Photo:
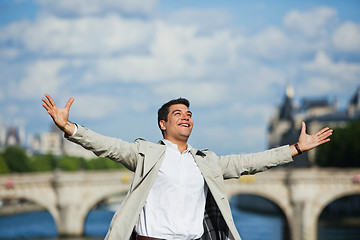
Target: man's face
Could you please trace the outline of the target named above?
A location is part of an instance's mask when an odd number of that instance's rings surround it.
[[[189,111],[188,107],[182,104],[176,104],[169,107],[168,119],[167,123],[163,120],[160,121],[160,126],[164,133],[164,138],[175,143],[178,141],[184,141],[186,142],[190,135],[193,127],[192,113]]]

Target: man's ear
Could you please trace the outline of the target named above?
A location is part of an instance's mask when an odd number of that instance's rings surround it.
[[[166,120],[160,120],[159,125],[160,123],[160,129],[164,131],[166,130],[165,121]]]

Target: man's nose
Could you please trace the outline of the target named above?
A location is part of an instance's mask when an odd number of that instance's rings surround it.
[[[189,118],[188,114],[184,113],[182,115],[182,119],[187,120],[189,120],[190,116]]]

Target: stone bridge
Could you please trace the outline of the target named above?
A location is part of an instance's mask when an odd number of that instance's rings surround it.
[[[333,201],[344,196],[360,194],[360,169],[353,169],[349,170],[339,169],[298,169],[276,168],[266,172],[242,177],[238,180],[226,180],[226,188],[229,199],[233,196],[240,194],[251,194],[263,197],[270,200],[279,206],[286,217],[289,227],[291,240],[317,240],[317,223],[322,210]],[[4,175],[0,175],[0,199],[24,199],[34,202],[47,209],[53,217],[57,226],[59,234],[65,236],[75,236],[82,235],[86,217],[89,211],[98,203],[116,194],[126,193],[131,181],[132,173],[125,171],[97,171],[93,172],[78,172],[74,173],[64,172]]]

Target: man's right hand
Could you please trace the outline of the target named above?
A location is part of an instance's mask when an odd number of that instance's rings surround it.
[[[70,108],[74,100],[73,98],[70,98],[66,104],[66,105],[63,109],[58,108],[52,98],[48,94],[44,94],[46,98],[42,98],[43,103],[42,106],[46,109],[48,113],[52,118],[55,124],[63,131],[70,136],[74,134],[75,130],[75,124],[68,121]]]

